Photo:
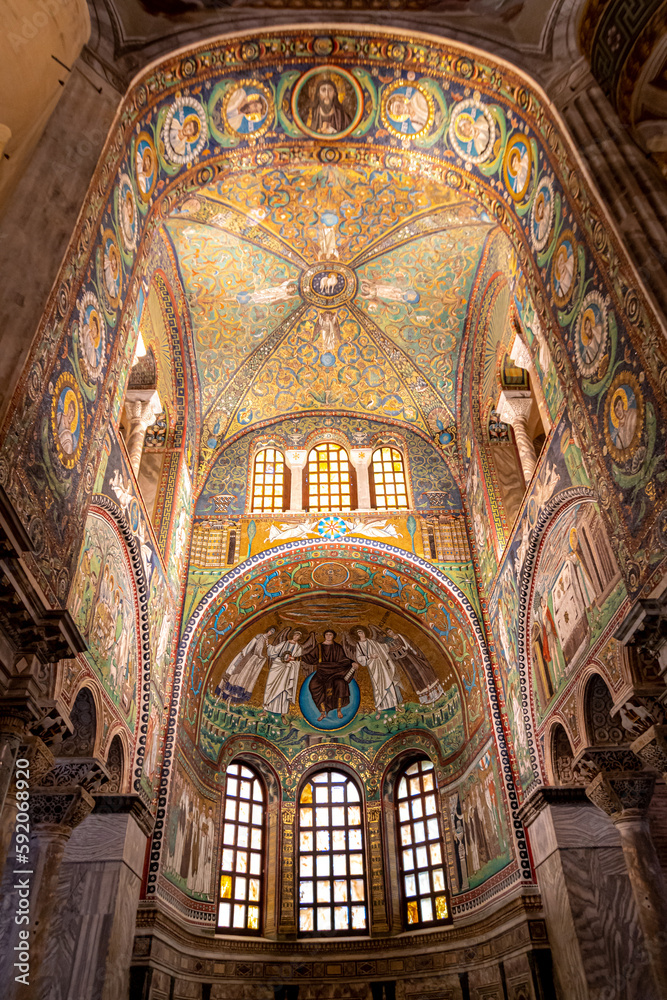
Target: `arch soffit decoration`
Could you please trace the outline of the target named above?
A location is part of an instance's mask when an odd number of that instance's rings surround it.
[[[534,668],[527,638],[530,634],[535,582],[541,554],[550,535],[570,508],[583,503],[588,504],[599,502],[599,496],[594,490],[582,487],[568,489],[557,494],[542,508],[537,523],[531,533],[519,583],[518,656],[523,718],[527,736],[533,772],[533,780],[524,790],[526,795],[543,780],[547,772],[544,749],[548,742],[543,743],[537,737],[536,714],[532,684]],[[584,670],[578,677],[574,688],[569,688],[567,694],[575,696],[576,721],[583,739],[585,728],[584,708],[585,692],[589,679],[593,674],[601,676],[607,686],[613,691],[613,683],[603,665],[595,660],[585,666]],[[555,722],[559,722],[565,729],[573,748],[582,740],[574,738],[568,721],[556,709],[556,714],[549,718],[546,735],[549,740]],[[614,615],[614,621],[623,613],[623,604]]]
[[[89,513],[102,519],[109,525],[119,540],[133,586],[133,591],[138,648],[137,653],[138,674],[137,679],[137,722],[131,742],[124,739],[125,765],[132,776],[132,787],[147,802],[147,796],[140,783],[146,744],[146,738],[150,708],[150,688],[151,650],[148,605],[148,591],[142,557],[134,535],[120,508],[106,496],[95,494]],[[107,739],[107,750],[110,743],[113,735]]]
[[[201,122],[202,143],[192,163],[174,164],[164,174],[160,193],[151,199],[145,219],[137,209],[132,158],[135,134],[154,112],[158,114],[161,136],[165,117],[185,91],[201,88],[217,63],[227,75],[275,60],[270,32],[254,32],[234,41],[223,39],[174,56],[145,71],[133,85],[123,103],[93,181],[68,254],[51,296],[23,379],[9,411],[0,464],[0,479],[13,500],[19,500],[29,527],[42,533],[47,542],[32,566],[55,605],[65,600],[70,582],[68,570],[57,575],[56,565],[72,550],[90,494],[97,457],[93,443],[105,418],[102,386],[115,366],[106,362],[100,385],[88,386],[85,405],[81,399],[83,446],[79,462],[62,473],[67,483],[70,515],[63,530],[55,522],[63,504],[45,504],[33,481],[11,461],[17,446],[27,451],[36,437],[55,454],[54,432],[49,428],[46,391],[62,377],[73,378],[73,349],[62,348],[85,292],[97,293],[95,257],[103,251],[98,244],[101,220],[105,214],[121,238],[118,205],[122,187],[128,207],[122,257],[125,297],[112,312],[106,329],[105,358],[116,357],[133,335],[131,316],[139,292],[141,268],[136,266],[138,248],[151,238],[176,202],[242,161],[245,167],[273,162],[282,155],[253,140],[237,141],[237,150],[214,152]],[[559,227],[566,215],[577,228],[577,241],[589,275],[607,296],[617,322],[620,348],[632,346],[648,374],[642,391],[653,407],[663,407],[661,386],[667,381],[664,354],[655,332],[659,326],[636,275],[619,246],[583,168],[544,96],[520,71],[484,54],[438,40],[407,38],[394,31],[372,30],[370,49],[381,66],[397,58],[405,72],[412,67],[448,79],[456,97],[473,104],[478,95],[495,129],[506,126],[501,104],[517,124],[527,142],[532,160],[545,168],[541,181],[531,172],[524,200],[518,203],[491,178],[503,165],[504,148],[488,162],[473,164],[443,144],[408,151],[350,141],[343,151],[353,157],[369,155],[376,161],[439,178],[449,188],[476,200],[510,237],[533,290],[538,311],[546,317],[554,361],[569,375],[569,403],[581,412],[584,444],[591,444],[595,418],[590,401],[581,394],[575,369],[549,305],[550,262],[531,248],[531,204],[542,181],[551,191]],[[368,35],[351,28],[336,62],[360,66]],[[294,38],[303,32],[281,29],[280,61],[284,66],[286,53],[297,68],[314,60],[298,54]],[[651,528],[661,497],[644,497],[647,508],[642,524]],[[625,516],[613,490],[609,500],[620,523]],[[579,302],[561,319],[566,327],[575,323]],[[610,481],[609,468],[600,461],[596,473]],[[341,150],[330,146],[334,161],[342,156]],[[46,387],[25,393],[26,384]],[[28,403],[24,412],[18,404],[23,397]],[[552,245],[558,237],[552,223]]]
[[[276,570],[289,565],[292,560],[298,564],[310,555],[339,561],[345,557],[361,556],[379,570],[389,574],[382,584],[368,583],[360,593],[368,599],[378,598],[384,605],[390,600],[396,609],[428,632],[428,626],[418,618],[419,609],[411,606],[403,595],[405,585],[396,579],[393,568],[405,574],[425,610],[438,600],[445,629],[431,628],[436,643],[458,624],[464,629],[477,655],[477,666],[488,670],[490,663],[482,627],[475,610],[467,597],[445,574],[422,558],[382,542],[348,536],[343,543],[330,544],[308,540],[283,543],[250,558],[225,574],[200,601],[183,629],[178,652],[177,668],[188,678],[193,699],[203,690],[214,664],[229,641],[250,622],[290,601],[301,592],[298,585],[289,593],[273,590]],[[222,646],[218,646],[204,673],[195,675],[194,660],[206,631],[211,625],[218,640],[227,637]],[[231,619],[237,622],[235,596],[249,594],[253,585],[259,602],[251,607],[245,604],[243,621],[235,625],[224,623],[220,613],[232,608]],[[444,652],[461,686],[465,686],[458,667],[445,648]],[[380,590],[381,586],[390,584],[394,580],[394,593]],[[426,586],[432,591],[432,601],[425,593]],[[355,593],[347,589],[347,597]],[[331,592],[323,585],[322,592]]]

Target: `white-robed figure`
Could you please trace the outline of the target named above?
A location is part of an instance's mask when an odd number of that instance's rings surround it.
[[[296,702],[298,682],[301,664],[302,647],[301,643],[302,633],[297,630],[288,638],[289,630],[284,630],[276,639],[275,643],[266,647],[270,663],[264,696],[264,709],[281,716],[287,713],[291,704]]]
[[[400,684],[397,668],[394,662],[388,654],[386,644],[371,637],[367,629],[361,627],[354,630],[357,640],[354,659],[360,666],[366,666],[371,679],[375,704],[378,711],[390,709],[395,709],[402,700]]]
[[[250,699],[256,682],[266,661],[269,645],[276,630],[275,626],[271,626],[266,631],[255,636],[247,644],[233,659],[222,678],[215,692],[221,699],[238,704],[246,702]]]

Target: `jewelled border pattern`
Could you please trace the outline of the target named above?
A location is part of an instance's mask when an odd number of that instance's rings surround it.
[[[160,781],[157,817],[151,847],[146,894],[154,894],[157,887],[166,807],[168,802],[171,773],[171,763],[175,751],[182,690],[190,653],[209,607],[246,574],[249,566],[255,567],[272,562],[284,554],[304,553],[320,543],[305,540],[285,543],[257,556],[253,556],[224,575],[200,601],[182,632],[175,663],[173,696],[170,704],[164,755],[164,763]],[[487,651],[485,635],[475,610],[466,596],[444,573],[422,558],[379,541],[353,537],[345,539],[345,544],[390,555],[406,566],[428,576],[458,602],[464,612],[480,653],[485,672],[493,729],[496,741],[514,835],[515,850],[524,884],[533,884],[533,872],[524,830],[518,815],[519,801],[504,733],[491,660]],[[331,545],[332,556],[336,554],[336,542]]]

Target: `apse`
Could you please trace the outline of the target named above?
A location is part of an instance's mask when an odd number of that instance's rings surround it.
[[[143,68],[124,95],[0,434],[0,527],[6,536],[7,656],[0,643],[1,693],[13,711],[8,752],[33,767],[40,1000],[49,995],[49,966],[63,995],[91,996],[92,981],[133,1000],[367,1000],[530,1000],[601,995],[600,973],[658,1000],[664,977],[655,915],[665,915],[659,823],[664,812],[664,601],[667,369],[660,314],[609,218],[609,209],[552,102],[522,70],[465,46],[397,30],[299,25],[198,41]],[[4,830],[5,890],[13,873],[10,823]],[[0,783],[14,818],[24,787]],[[0,939],[11,954],[17,928],[0,923]]]

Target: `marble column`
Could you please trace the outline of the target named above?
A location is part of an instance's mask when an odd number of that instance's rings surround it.
[[[528,420],[532,406],[532,396],[530,392],[505,390],[500,395],[499,402],[497,408],[500,419],[505,423],[510,424],[513,428],[522,469],[526,485],[528,485],[532,477],[537,461],[534,445],[528,431]]]
[[[36,1000],[40,995],[40,978],[51,923],[57,907],[57,890],[61,864],[67,842],[73,830],[93,808],[94,798],[82,786],[72,788],[33,792],[30,797],[30,839],[27,865],[17,865],[17,871],[6,871],[3,883],[3,908],[0,920],[0,980],[3,984],[5,1000]],[[21,942],[18,933],[28,931],[29,959],[25,967],[14,968],[16,950]],[[15,922],[14,915],[17,910],[29,918],[18,926]],[[15,976],[26,973],[28,977],[29,986],[24,982],[17,982]],[[48,969],[43,969],[44,978],[48,975]]]
[[[600,749],[593,751],[588,749],[585,759],[599,771],[586,787],[586,794],[592,802],[607,814],[618,831],[643,933],[655,988],[659,997],[667,997],[667,885],[649,828],[647,813],[655,783],[655,776],[636,769],[631,759],[637,760],[631,750],[616,751],[612,760],[612,752]],[[601,763],[619,766],[611,770],[599,767]]]
[[[304,449],[290,449],[285,452],[285,463],[291,472],[290,505],[289,510],[292,512],[299,512],[303,510],[303,471],[307,463],[308,452]]]
[[[14,770],[17,752],[26,731],[27,715],[19,711],[7,710],[0,710],[0,813],[4,811],[5,800],[14,776]]]
[[[586,796],[583,785],[537,788],[521,806],[520,816],[527,830],[545,916],[558,995],[569,1000],[590,1000],[594,997],[623,997],[628,1000],[659,1000],[660,995],[653,989],[633,892],[627,870],[619,832],[610,820]]]
[[[511,360],[520,368],[528,371],[531,380],[530,384],[535,395],[542,423],[547,433],[552,425],[552,421],[541,384],[530,349],[521,337],[516,334],[510,355]]]
[[[371,510],[371,500],[369,474],[369,468],[372,456],[372,449],[368,448],[350,450],[350,461],[356,473],[357,489],[357,510]]]
[[[21,779],[27,782],[29,788],[37,786],[43,777],[53,766],[55,761],[53,755],[48,747],[41,738],[33,734],[29,734],[22,742],[16,760],[27,761],[27,767],[22,769],[29,774],[29,779]],[[16,815],[18,804],[16,794],[16,784],[14,780],[7,795],[0,825],[0,872],[4,871],[6,861],[15,827]]]
[[[75,997],[79,1000],[116,1000],[129,994],[129,973],[147,841],[153,829],[154,818],[137,795],[103,794],[96,796],[93,810],[73,832],[66,845],[60,871],[56,916],[52,920],[44,967],[48,970],[48,992],[39,992],[39,1000],[52,996]]]
[[[127,450],[130,463],[136,478],[139,474],[146,430],[153,422],[162,409],[158,394],[155,390],[127,389],[125,401],[125,413],[128,425],[126,441]]]

